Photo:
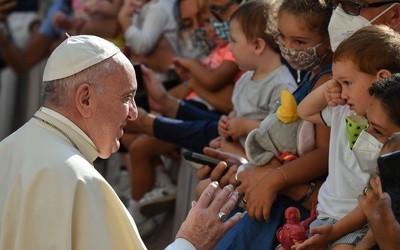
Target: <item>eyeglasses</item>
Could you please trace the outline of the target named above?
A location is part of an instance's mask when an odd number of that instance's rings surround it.
[[[223,20],[219,15],[224,12],[232,5],[235,3],[239,3],[240,0],[232,0],[225,5],[220,7],[218,6],[212,6],[210,7],[210,11],[215,18],[219,21],[222,22]]]
[[[400,3],[400,1],[388,1],[380,2],[365,4],[361,4],[348,0],[333,0],[333,7],[335,8],[340,4],[345,13],[349,14],[350,15],[356,16],[360,15],[360,13],[361,9],[366,8],[376,8],[382,6],[386,4],[395,3]]]

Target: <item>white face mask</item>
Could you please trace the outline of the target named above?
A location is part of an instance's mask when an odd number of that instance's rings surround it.
[[[370,21],[360,15],[356,16],[353,16],[346,13],[344,11],[342,8],[338,7],[333,11],[328,27],[329,34],[331,47],[333,53],[341,42],[349,37],[358,30],[364,27],[369,25],[397,4],[396,2],[389,7],[377,16]]]
[[[376,173],[377,161],[379,154],[383,144],[379,141],[372,135],[365,130],[363,130],[360,134],[355,143],[352,150],[359,165],[363,173]]]

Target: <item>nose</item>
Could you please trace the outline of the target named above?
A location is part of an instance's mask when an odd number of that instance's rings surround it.
[[[348,98],[348,94],[346,89],[347,88],[342,86],[341,94],[341,98],[345,100],[349,99]]]
[[[131,102],[130,101],[128,116],[128,120],[131,120],[132,121],[137,119],[138,115],[138,110],[135,102],[133,98]]]

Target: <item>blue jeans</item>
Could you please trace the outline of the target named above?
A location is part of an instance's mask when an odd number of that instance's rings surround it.
[[[271,207],[270,222],[252,220],[247,214],[231,229],[227,232],[214,249],[227,250],[238,249],[257,249],[274,250],[278,243],[276,237],[276,232],[285,222],[284,213],[287,208],[293,206],[299,208],[301,215],[301,220],[309,218],[309,211],[296,202],[286,197],[279,196]]]

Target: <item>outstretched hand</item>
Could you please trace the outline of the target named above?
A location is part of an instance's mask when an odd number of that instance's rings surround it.
[[[238,199],[238,194],[231,185],[225,187],[216,195],[215,199],[213,198],[218,188],[218,183],[212,181],[204,191],[197,202],[192,202],[192,207],[186,219],[181,226],[175,238],[184,238],[193,244],[196,249],[211,249],[215,246],[228,230],[234,226],[243,216],[241,213],[237,213],[230,218],[224,221],[219,218],[218,213],[222,212],[228,215],[235,206]]]

